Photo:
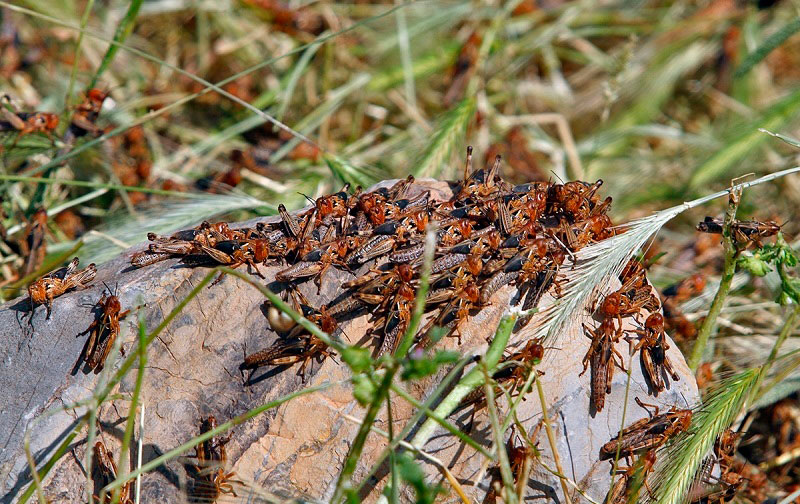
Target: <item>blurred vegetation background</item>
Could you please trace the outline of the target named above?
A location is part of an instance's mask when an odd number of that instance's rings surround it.
[[[347,182],[366,187],[380,180],[408,176],[458,179],[467,144],[485,161],[503,155],[503,176],[516,182],[544,179],[604,179],[604,193],[614,196],[613,214],[616,224],[728,186],[732,177],[773,172],[798,164],[798,149],[759,130],[800,138],[800,1],[561,1],[557,0],[374,2],[235,0],[19,0],[0,2],[0,90],[8,96],[0,122],[0,192],[3,210],[0,273],[4,299],[11,298],[33,277],[76,252],[83,263],[102,262],[143,240],[147,231],[164,233],[211,218],[234,220],[272,213],[280,201],[295,209]],[[780,307],[772,302],[780,281],[774,273],[758,280],[740,273],[708,353],[707,383],[765,360],[784,318]],[[759,492],[742,496],[757,503],[778,490],[792,492],[799,479],[795,462],[800,453],[800,377],[789,376],[762,401],[739,452],[753,468],[752,479],[769,476]],[[650,249],[652,281],[662,288],[697,272],[708,278],[706,294],[683,304],[684,315],[694,324],[704,317],[722,261],[718,238],[694,233],[694,225],[706,215],[721,216],[723,201],[673,220]],[[800,226],[795,217],[800,198],[800,180],[790,177],[745,192],[738,216],[778,220],[790,242]],[[92,132],[74,139],[68,135],[72,119],[91,87],[108,94]],[[61,121],[51,132],[22,134],[10,118],[36,112],[55,112]],[[25,243],[39,209],[47,210],[42,257],[30,267]],[[800,348],[793,333],[785,349]]]

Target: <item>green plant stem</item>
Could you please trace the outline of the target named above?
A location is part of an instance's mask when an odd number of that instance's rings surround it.
[[[125,480],[129,470],[127,454],[128,454],[131,440],[134,432],[137,409],[141,394],[141,390],[144,378],[147,361],[147,346],[146,341],[147,337],[146,328],[144,321],[140,319],[139,326],[139,342],[138,349],[139,365],[134,389],[129,407],[129,412],[125,431],[121,445],[117,464],[118,472],[118,479]],[[120,498],[121,487],[114,490],[112,497],[112,503],[118,503]]]
[[[100,390],[95,392],[88,402],[90,410],[75,426],[56,452],[38,473],[36,477],[41,478],[47,474],[55,464],[67,451],[71,442],[86,423],[92,424],[91,417],[96,407],[92,407],[93,404],[102,404],[108,397],[113,389],[124,377],[138,359],[138,352],[127,358],[109,381]],[[203,290],[219,272],[218,268],[209,272],[201,281],[168,315],[147,337],[146,345],[150,344],[175,318],[196,295]],[[26,503],[34,490],[34,485],[30,485],[19,500],[20,504]],[[93,439],[94,435],[90,430],[88,437]]]
[[[543,421],[555,464],[558,472],[566,504],[572,503],[567,484],[565,474],[562,467],[554,435],[550,425],[544,392],[541,381],[537,375],[535,380],[543,416]]]
[[[497,412],[494,386],[494,382],[491,378],[484,361],[478,364],[483,372],[484,385],[484,392],[486,396],[486,403],[493,435],[497,459],[505,492],[505,501],[509,504],[517,504],[518,501],[514,486],[514,476],[511,470],[507,451],[503,439],[504,432],[501,428]]]
[[[360,492],[361,489],[378,470],[390,451],[395,449],[408,435],[417,424],[420,418],[424,415],[426,411],[430,411],[431,405],[436,402],[441,395],[450,385],[450,384],[466,365],[473,360],[468,357],[463,357],[450,371],[447,375],[409,420],[401,433],[392,440],[379,457],[374,462],[371,468],[362,479],[361,483],[354,488],[356,492]],[[402,388],[396,387],[393,383],[393,389],[400,395],[407,394]],[[486,451],[487,456],[492,456]]]
[[[775,360],[782,345],[794,329],[797,324],[797,319],[800,314],[800,305],[794,304],[792,309],[785,321],[765,365],[765,374],[767,373]]]
[[[381,407],[388,394],[395,375],[400,368],[398,360],[393,358],[389,362],[385,369],[383,378],[375,393],[375,397],[368,407],[366,414],[352,445],[339,476],[331,502],[335,503],[340,501],[345,491],[353,488],[351,478],[355,470],[367,437]],[[414,312],[394,355],[404,357],[408,352],[412,344],[424,310],[429,277],[435,248],[435,238],[436,234],[434,228],[429,228],[425,240],[424,262],[421,269],[420,284],[416,294]]]
[[[82,144],[66,153],[56,157],[48,162],[29,171],[28,175],[35,175],[62,164],[67,160],[90,148],[124,132],[129,129],[162,115],[198,97],[219,89],[220,87],[275,63],[280,60],[303,51],[311,45],[323,43],[389,15],[398,10],[411,4],[407,3],[392,7],[379,14],[353,23],[341,30],[321,36],[309,43],[298,46],[280,55],[266,60],[224,79],[209,87],[205,87],[200,91],[186,96],[161,108],[152,111],[136,119],[131,123],[119,127],[94,139]],[[89,33],[87,29],[83,29],[53,17],[0,0],[0,5],[14,11],[44,19],[52,23],[85,32],[97,39],[114,44],[121,45],[118,42]],[[167,66],[172,70],[184,72],[184,70],[169,65],[162,61],[156,59],[156,63]],[[122,45],[120,46],[135,53],[140,53]]]
[[[30,182],[40,184],[58,184],[81,187],[94,188],[99,188],[122,191],[139,192],[158,195],[186,198],[192,196],[192,193],[134,186],[130,186],[78,180],[58,179],[30,176],[10,175],[0,174],[0,181],[23,182]]]
[[[626,372],[627,376],[623,407],[619,430],[621,433],[624,429],[626,420],[632,374],[632,366],[633,354],[629,354],[628,368]],[[617,444],[615,456],[612,468],[611,479],[609,490],[609,494],[614,486],[621,453],[622,442],[622,438],[620,438]]]
[[[89,86],[91,88],[95,87],[99,78],[110,65],[119,48],[124,47],[123,44],[134,28],[134,23],[143,2],[143,0],[131,0],[125,15],[118,25],[113,37],[113,42],[108,48],[100,65],[92,79]],[[83,35],[84,31],[83,29],[80,34]]]
[[[424,413],[428,418],[432,419],[452,434],[457,437],[463,442],[488,458],[492,458],[492,454],[488,450],[445,419],[440,417],[426,405],[419,402],[405,390],[398,385],[393,383],[390,389],[408,402],[413,406]]]
[[[36,463],[30,449],[30,440],[26,438],[24,444],[24,449],[29,467],[32,468],[31,472],[33,479],[32,485],[35,487],[37,493],[37,497],[40,504],[46,504],[47,502],[43,492],[40,478],[37,471],[35,471]]]
[[[351,478],[355,470],[362,451],[371,427],[375,420],[391,385],[391,383],[397,370],[397,366],[391,366],[385,370],[383,378],[367,411],[355,439],[352,444],[349,452],[339,476],[334,494],[330,502],[335,503],[340,501],[345,490],[352,488]]]
[[[757,397],[753,398],[749,405],[750,408],[761,397],[776,385],[781,382],[795,370],[800,364],[800,359],[795,359],[788,364],[781,367],[781,371],[776,374],[768,384],[761,386],[758,390]],[[775,359],[776,361],[790,356],[800,351],[800,349],[798,349]]]
[[[204,433],[163,454],[138,468],[126,476],[128,480],[155,469],[171,459],[207,440],[249,420],[260,414],[283,404],[298,397],[330,388],[330,387],[344,382],[329,382],[306,388],[284,396],[280,398],[252,409]],[[103,491],[108,492],[118,488],[127,482],[119,478],[105,486]]]
[[[81,20],[81,31],[79,32],[75,47],[74,61],[72,67],[65,102],[68,108],[72,103],[72,94],[74,90],[80,59],[80,53],[84,36],[84,31],[88,23],[89,18],[95,2],[95,0],[88,0]]]
[[[483,373],[479,366],[475,366],[465,375],[434,411],[439,418],[447,418],[470,392],[482,384],[484,380]],[[492,342],[483,357],[486,368],[490,374],[494,372],[505,348],[517,319],[517,314],[510,314],[504,316],[501,320]],[[438,423],[432,419],[428,419],[420,428],[410,443],[418,449],[422,449],[435,430]]]
[[[762,387],[761,385],[763,381],[767,376],[771,367],[778,358],[778,354],[782,345],[797,325],[800,312],[800,305],[794,303],[791,311],[782,326],[780,332],[766,361],[763,366],[763,370],[759,377],[758,382],[753,389],[753,394],[749,399],[747,405],[748,408],[760,397],[779,382],[785,378],[797,365],[789,366],[775,377],[766,385]],[[778,271],[782,278],[786,274],[782,264],[778,263]]]
[[[399,490],[398,471],[395,451],[391,449],[390,454],[391,480],[391,485],[389,497],[389,502],[392,504],[399,502]],[[387,393],[386,401],[388,428],[388,436],[387,438],[390,444],[394,441],[394,432],[391,401],[391,396]]]
[[[741,189],[737,190],[731,188],[722,234],[724,254],[724,264],[719,286],[707,315],[700,328],[688,362],[690,369],[695,373],[701,361],[717,318],[722,309],[727,296],[735,273],[738,250],[734,239],[731,233],[731,227],[734,222],[741,194]]]

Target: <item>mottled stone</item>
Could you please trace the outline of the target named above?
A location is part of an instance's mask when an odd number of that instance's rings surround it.
[[[350,375],[337,358],[314,364],[303,385],[294,368],[261,368],[247,378],[237,370],[244,354],[269,346],[278,337],[269,327],[263,297],[256,289],[235,277],[226,277],[217,285],[203,290],[150,346],[142,397],[145,413],[142,442],[144,463],[197,435],[200,419],[211,413],[221,422],[309,385],[334,384],[323,391],[297,398],[236,427],[227,448],[231,469],[244,486],[236,486],[240,498],[275,495],[324,500],[331,497],[338,473],[365,411],[353,401],[346,379]],[[189,268],[172,259],[139,270],[129,267],[130,256],[144,247],[140,245],[98,268],[98,277],[89,289],[64,295],[55,301],[52,318],[46,321],[44,308],[35,312],[32,332],[23,316],[28,307],[26,297],[0,306],[0,493],[5,495],[0,502],[13,502],[30,480],[22,445],[26,428],[31,430],[31,450],[38,463],[47,460],[84,410],[58,410],[88,397],[108,376],[87,373],[76,364],[87,337],[78,335],[92,322],[91,304],[99,299],[105,283],[118,286],[123,309],[143,305],[122,323],[125,354],[135,353],[139,314],[150,331],[206,276],[208,268]],[[589,341],[577,327],[553,341],[540,367],[545,373],[542,379],[563,469],[594,501],[602,501],[608,487],[610,463],[598,461],[599,448],[619,431],[624,405],[627,374],[618,372],[602,413],[589,415],[589,372],[579,377]],[[668,353],[682,379],[656,398],[648,395],[637,353],[626,363],[632,370],[625,424],[647,415],[634,401],[634,397],[665,407],[697,402],[696,383],[674,343]],[[435,434],[424,449],[446,464],[473,499],[481,501],[488,485],[483,459],[442,431]],[[53,503],[85,501],[86,477],[75,456],[82,460],[86,451],[85,428],[69,447],[75,452],[60,459],[43,483]],[[515,291],[507,286],[492,297],[491,304],[461,327],[462,347],[453,339],[440,343],[465,353],[481,353]],[[142,479],[142,502],[186,502],[185,489],[192,483],[186,460],[178,457]],[[102,406],[99,416],[103,440],[116,452],[124,432],[128,411],[127,401],[119,400]],[[541,467],[534,466],[528,486],[528,496],[564,500],[558,480]],[[329,269],[320,296],[310,281],[302,289],[312,302],[326,302],[341,294],[338,285],[351,274]],[[386,440],[373,433],[369,436],[355,477],[362,478],[386,445]],[[530,393],[517,412],[528,432],[534,429],[541,417],[538,395]],[[375,345],[365,334],[365,315],[343,324],[347,340]],[[488,447],[492,440],[485,411],[476,414],[469,433]],[[399,398],[392,403],[396,430],[400,430],[415,410]],[[387,468],[365,486],[365,499],[374,500],[386,482]],[[420,399],[431,393],[442,374],[407,388]],[[451,193],[448,184],[424,180],[416,187],[433,189],[434,197],[445,198]],[[450,419],[466,430],[472,418],[471,408],[456,412]],[[538,440],[544,463],[553,468],[550,445],[542,432]],[[121,383],[118,392],[131,392],[135,382],[135,367]],[[511,339],[516,345],[532,333],[537,318]],[[260,267],[267,278],[274,277],[278,267]],[[433,480],[442,479],[437,468],[425,464]],[[375,424],[387,431],[385,411]],[[110,360],[106,367],[108,374],[117,367]],[[573,502],[585,501],[573,491]],[[443,499],[454,502],[454,493]],[[542,307],[552,301],[546,295]],[[627,356],[624,343],[618,348]],[[591,314],[581,314],[588,323]]]

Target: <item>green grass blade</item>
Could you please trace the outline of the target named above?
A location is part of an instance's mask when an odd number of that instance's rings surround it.
[[[800,17],[795,19],[784,25],[777,31],[765,39],[762,44],[749,54],[736,69],[734,73],[735,78],[741,77],[748,73],[753,67],[765,58],[775,49],[789,38],[800,30]]]
[[[144,0],[131,0],[125,15],[118,25],[113,37],[113,42],[108,48],[101,63],[91,81],[89,88],[95,87],[99,78],[111,64],[118,50],[133,30],[136,17]],[[81,31],[81,35],[85,32]]]
[[[660,456],[651,480],[656,482],[654,489],[656,501],[660,504],[682,504],[705,458],[709,453],[717,436],[730,426],[742,410],[760,380],[763,368],[759,367],[741,373],[721,383],[719,387],[712,392],[700,410],[695,412],[689,429],[678,436],[672,444]]]
[[[378,180],[377,176],[367,169],[356,166],[349,162],[337,156],[326,156],[323,158],[336,179],[343,183],[350,183],[353,187],[360,186],[365,188],[374,185]]]
[[[479,366],[475,366],[465,375],[434,411],[439,418],[447,418],[458,406],[467,394],[484,383],[483,372]],[[517,314],[508,314],[501,319],[492,342],[483,357],[488,373],[493,373],[507,344],[513,328],[516,323]],[[428,419],[420,428],[410,443],[418,449],[422,449],[438,425],[434,419]]]
[[[360,492],[382,465],[390,450],[394,450],[408,435],[417,425],[420,418],[429,411],[431,407],[448,388],[453,380],[460,375],[462,369],[468,364],[472,362],[472,358],[468,356],[461,359],[448,373],[442,381],[424,402],[419,405],[417,410],[408,421],[403,429],[375,461],[369,471],[363,477],[360,483],[354,487],[356,492]],[[402,396],[405,391],[398,386],[393,385],[393,390]],[[484,447],[479,448],[485,452]],[[489,455],[487,451],[485,455]]]
[[[436,177],[440,175],[444,166],[449,165],[450,157],[457,142],[464,137],[468,123],[473,118],[476,105],[474,98],[466,97],[457,106],[444,114],[441,118],[432,139],[426,147],[420,159],[416,162],[412,172],[415,177]]]
[[[477,364],[483,374],[483,385],[486,398],[486,405],[489,416],[495,450],[495,454],[499,465],[502,481],[505,488],[505,502],[508,504],[518,504],[517,495],[514,486],[514,477],[511,470],[508,454],[503,440],[504,432],[501,428],[496,405],[495,384],[493,381],[484,361]]]
[[[452,42],[448,42],[441,46],[419,57],[415,58],[411,69],[413,79],[419,79],[434,73],[442,71],[454,62],[458,54],[460,48],[459,44]],[[367,91],[380,93],[388,90],[406,81],[406,69],[402,66],[394,65],[374,75],[367,86]]]
[[[759,131],[767,134],[777,138],[794,147],[800,148],[800,140],[778,133],[774,133],[766,129],[760,128]]]
[[[341,35],[390,15],[409,4],[400,4],[378,14],[356,22],[340,30],[318,38],[314,41],[297,47],[282,54],[266,60],[222,80],[210,87],[206,87],[196,93],[190,94],[174,102],[152,111],[138,118],[131,123],[117,128],[96,138],[81,144],[68,152],[28,171],[28,175],[33,176],[60,165],[84,151],[126,131],[131,128],[163,115],[192,100],[219,88],[237,79],[274,64],[279,61],[290,56],[301,52],[314,44],[327,42]],[[14,11],[44,19],[50,22],[78,30],[82,32],[88,31],[52,17],[0,0],[0,5]],[[156,58],[156,63],[167,64]]]
[[[277,407],[298,397],[327,389],[345,382],[327,382],[319,385],[308,387],[286,395],[250,410],[230,420],[219,425],[215,428],[195,437],[157,457],[127,475],[128,480],[132,479],[157,468],[172,459],[203,442],[251,419],[266,411]],[[108,492],[120,487],[125,482],[118,479],[108,484],[103,490]]]
[[[81,31],[78,36],[75,46],[74,62],[73,63],[66,95],[65,104],[70,105],[72,100],[72,96],[77,75],[80,59],[80,53],[85,32]],[[95,2],[95,0],[88,0],[81,20],[81,28],[85,30]]]
[[[749,154],[769,137],[761,133],[761,129],[772,131],[780,130],[791,120],[795,117],[800,107],[800,88],[768,108],[759,119],[739,129],[741,133],[738,137],[729,142],[695,170],[689,181],[689,190],[699,190],[712,182],[725,178],[731,178],[749,170],[748,166],[739,166],[735,164]]]
[[[275,116],[282,121],[290,103],[297,84],[304,71],[309,65],[312,59],[318,50],[322,45],[322,43],[314,43],[306,49],[298,60],[288,78],[285,90],[282,94],[281,99],[281,103]]]
[[[124,434],[121,445],[117,464],[118,472],[118,479],[124,482],[128,480],[127,474],[129,470],[128,465],[129,449],[136,422],[137,409],[141,395],[141,390],[144,378],[147,361],[147,336],[146,327],[143,319],[140,319],[139,324],[138,353],[139,365],[135,384],[131,400],[129,404],[129,411]],[[112,497],[112,502],[119,502],[121,487],[114,490]]]

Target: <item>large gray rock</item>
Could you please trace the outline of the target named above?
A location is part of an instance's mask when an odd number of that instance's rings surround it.
[[[143,464],[198,434],[200,418],[213,414],[221,422],[306,386],[330,383],[330,388],[290,401],[234,428],[228,451],[231,469],[244,486],[236,485],[239,500],[270,495],[328,500],[364,412],[352,398],[346,367],[333,358],[313,365],[304,385],[293,368],[262,368],[247,379],[237,370],[244,354],[270,345],[278,337],[267,324],[265,300],[256,289],[237,278],[227,277],[214,287],[203,289],[150,346],[143,391],[144,425],[137,425],[135,442],[141,433]],[[32,334],[22,316],[28,307],[25,297],[0,307],[0,486],[1,502],[14,502],[31,480],[22,444],[26,430],[30,432],[30,449],[38,464],[46,462],[85,410],[64,408],[87,398],[109,377],[85,372],[77,363],[87,336],[77,336],[92,323],[92,305],[100,298],[104,282],[119,289],[123,308],[145,305],[125,319],[121,336],[127,354],[135,351],[138,318],[153,330],[208,272],[207,268],[190,268],[173,259],[140,270],[129,267],[131,253],[143,249],[141,245],[98,268],[98,276],[91,288],[57,297],[50,321],[41,307],[34,316]],[[602,413],[589,415],[589,372],[579,377],[589,341],[578,329],[557,339],[541,364],[542,380],[564,472],[594,501],[602,502],[610,481],[610,463],[598,461],[599,447],[619,431],[625,406],[627,374],[618,372]],[[628,359],[632,370],[625,424],[647,415],[634,401],[634,396],[666,408],[696,403],[698,397],[695,381],[672,341],[668,354],[682,379],[655,398],[649,395],[636,354]],[[424,448],[447,465],[471,497],[481,501],[488,487],[485,459],[441,430]],[[81,463],[87,450],[85,428],[44,480],[46,494],[53,503],[86,500],[86,477]],[[192,479],[185,460],[174,459],[142,478],[142,502],[185,502]],[[509,286],[495,294],[490,305],[461,327],[463,353],[481,353],[515,291]],[[128,402],[121,399],[104,405],[98,412],[102,438],[116,453],[126,425]],[[541,466],[535,464],[528,485],[528,496],[564,501],[559,481]],[[309,299],[326,302],[338,295],[337,286],[351,274],[330,269],[320,295],[310,282],[302,288]],[[360,480],[386,445],[386,439],[371,433],[355,476]],[[537,394],[531,392],[516,414],[530,432],[542,418]],[[485,446],[491,445],[491,430],[484,410],[475,415],[470,434]],[[346,340],[375,345],[365,337],[365,315],[343,324]],[[397,433],[414,411],[404,400],[394,399],[393,416]],[[364,497],[373,501],[388,479],[384,468],[368,483]],[[409,386],[411,394],[424,399],[436,385],[441,375]],[[446,183],[424,181],[418,188],[432,189],[435,197],[445,198],[451,193]],[[543,464],[555,469],[548,440],[542,433],[538,440]],[[126,395],[134,389],[135,366],[115,392]],[[470,424],[471,409],[462,410],[450,417],[465,429]],[[528,338],[536,325],[536,319],[512,338],[514,346]],[[428,466],[432,481],[441,479],[438,469]],[[384,411],[375,425],[387,431]],[[278,268],[260,268],[269,279]],[[458,348],[454,338],[439,345]],[[571,492],[573,502],[586,501],[575,492]],[[545,295],[541,307],[553,301]],[[590,313],[580,314],[590,324]],[[452,491],[447,500],[457,499]]]

